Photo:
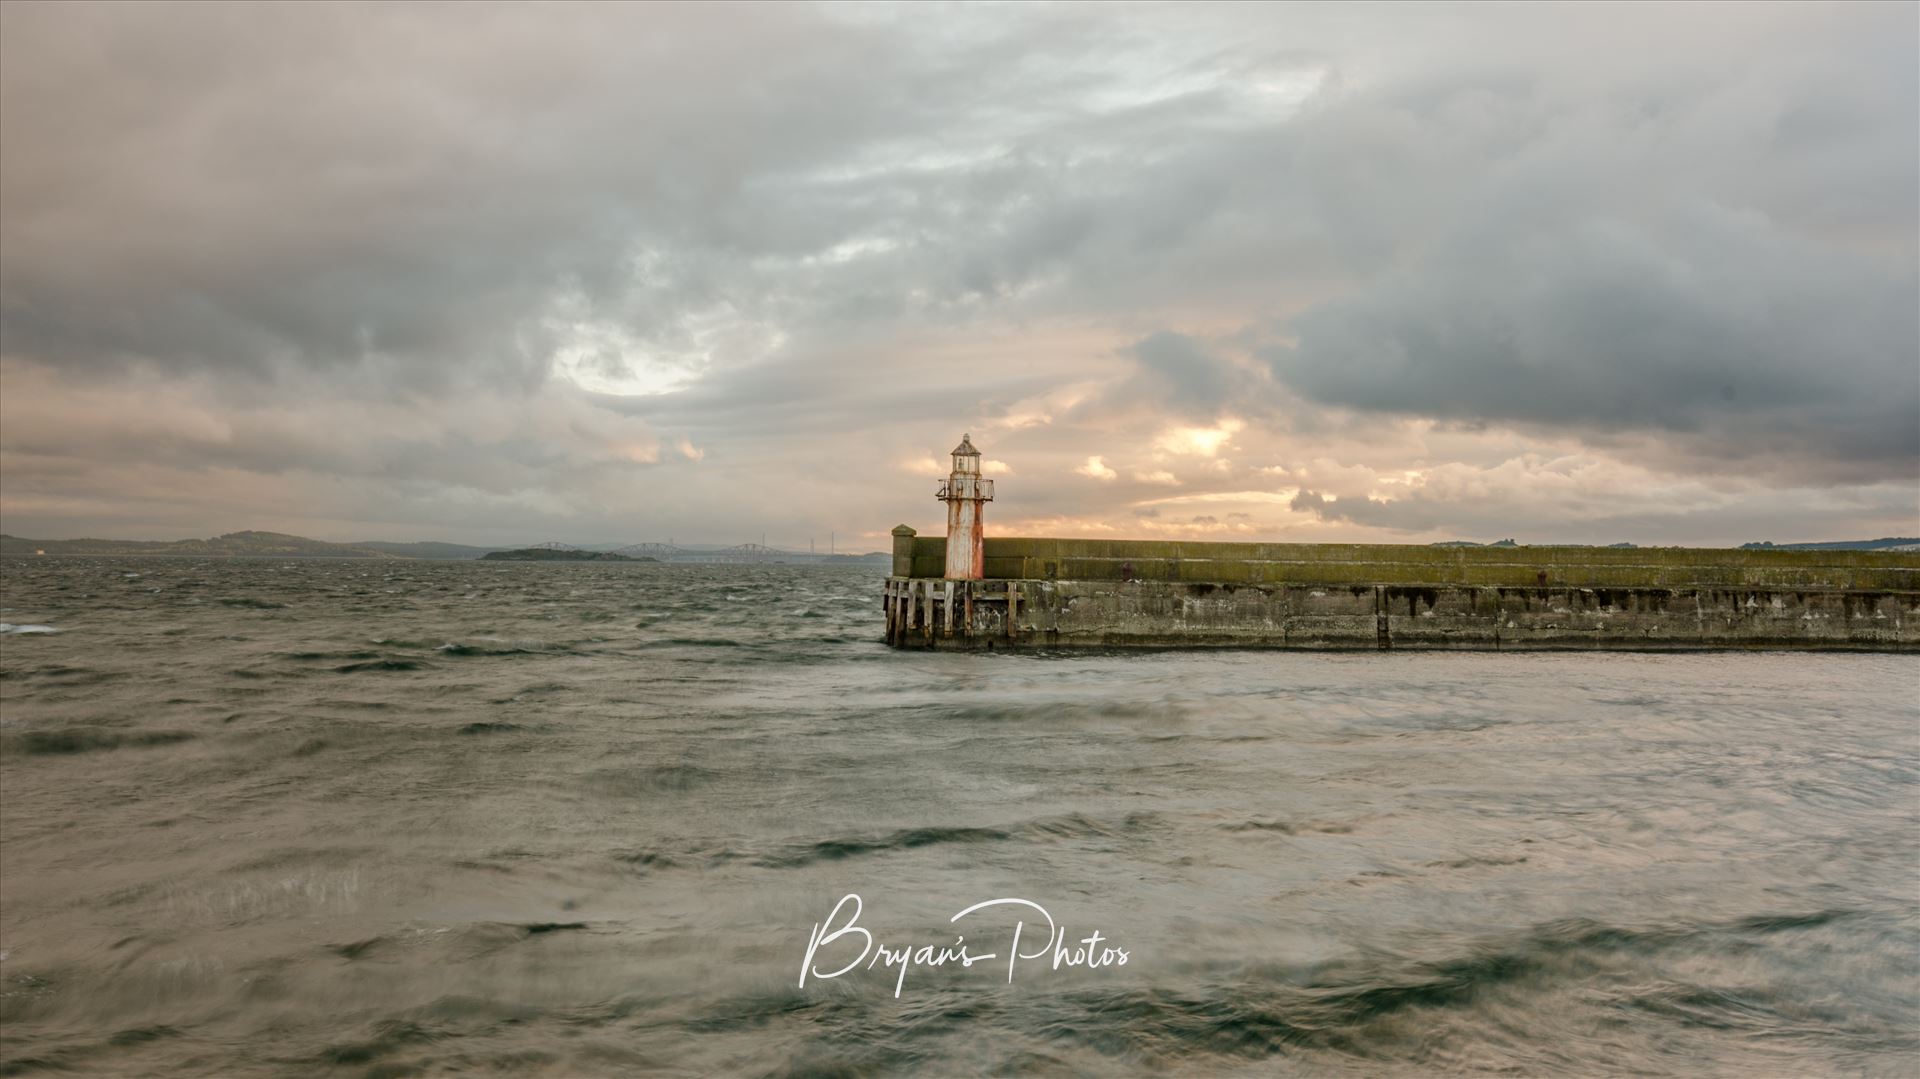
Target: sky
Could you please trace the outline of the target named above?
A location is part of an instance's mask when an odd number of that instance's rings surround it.
[[[1297,541],[1727,544],[1920,535],[1920,13],[1915,4],[1621,5],[114,5],[0,5],[0,529],[17,536],[173,539],[254,528],[332,539],[732,543],[879,551],[894,524],[944,530],[934,487],[969,432],[999,488],[986,524],[992,534]]]

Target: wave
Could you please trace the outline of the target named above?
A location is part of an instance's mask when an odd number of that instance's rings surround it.
[[[90,726],[79,726],[60,729],[11,732],[0,736],[0,746],[4,746],[7,752],[23,755],[65,755],[116,749],[124,747],[148,747],[172,744],[193,739],[197,736],[190,732],[174,730],[129,730]]]
[[[1449,860],[1439,860],[1422,863],[1427,868],[1448,868],[1461,869],[1477,867],[1499,867],[1523,864],[1529,861],[1528,855],[1510,857],[1472,856]]]
[[[1178,722],[1186,712],[1186,708],[1178,703],[1110,700],[1088,702],[1050,698],[1037,698],[1029,701],[1010,700],[941,706],[940,715],[944,722],[979,723],[1013,721],[1045,724],[1051,727],[1092,720],[1150,720],[1158,722]]]
[[[782,845],[770,850],[742,851],[729,847],[709,847],[675,851],[647,848],[614,855],[616,860],[642,868],[657,870],[703,867],[743,860],[757,867],[782,869],[944,845],[968,845],[1023,841],[1044,842],[1087,838],[1109,838],[1141,833],[1159,827],[1162,819],[1154,813],[1137,813],[1106,821],[1077,814],[1032,820],[1008,827],[940,826],[908,828],[870,835],[856,835]]]
[[[504,733],[529,730],[525,725],[507,722],[478,721],[469,723],[457,729],[456,733],[466,735]]]
[[[786,868],[874,853],[913,849],[937,844],[995,842],[1014,838],[1014,832],[990,828],[949,828],[904,829],[879,837],[826,840],[800,847],[788,853],[763,856],[754,860],[754,864],[774,868]]]
[[[711,783],[720,777],[720,773],[702,767],[679,764],[602,769],[582,777],[582,786],[595,793],[619,797],[636,797],[662,793],[678,794]]]
[[[440,654],[453,657],[485,657],[543,655],[569,655],[573,650],[565,646],[531,647],[501,643],[493,645],[446,642],[434,650]]]
[[[615,855],[615,860],[647,869],[665,869],[676,868],[684,864],[681,860],[664,852],[643,849],[627,853]]]
[[[1350,834],[1354,829],[1354,824],[1345,822],[1312,820],[1297,822],[1255,819],[1218,825],[1222,830],[1239,833],[1244,832],[1274,832],[1286,835],[1305,833],[1332,834]]]
[[[22,635],[37,634],[54,634],[62,631],[53,626],[45,624],[19,624],[0,622],[0,634]]]
[[[796,846],[755,858],[754,864],[776,868],[787,868],[857,856],[915,849],[940,844],[966,844],[1020,840],[1053,840],[1112,837],[1143,831],[1157,824],[1159,817],[1150,813],[1136,813],[1109,822],[1078,814],[1030,821],[1010,828],[972,827],[934,827],[903,829],[877,836],[836,838]]]
[[[745,648],[753,645],[729,638],[719,637],[712,638],[676,636],[640,643],[634,647],[645,649],[676,647]]]
[[[1030,988],[1013,1010],[963,973],[928,975],[912,1004],[854,996],[823,1000],[804,992],[749,994],[706,1007],[702,1030],[764,1030],[790,1016],[806,1021],[810,1046],[862,1046],[890,1061],[886,1069],[938,1066],[942,1035],[992,1012],[1001,1058],[974,1071],[1013,1072],[1036,1060],[1077,1060],[1082,1067],[1050,1070],[1196,1073],[1267,1072],[1281,1062],[1304,1074],[1645,1074],[1703,1070],[1687,1063],[1717,1062],[1728,1070],[1790,1075],[1834,1070],[1807,1051],[1911,1048],[1914,1038],[1886,1020],[1806,1013],[1780,990],[1765,985],[1734,988],[1672,977],[1676,964],[1658,953],[1742,935],[1821,926],[1851,913],[1829,910],[1694,924],[1635,927],[1576,920],[1539,924],[1500,941],[1460,942],[1458,955],[1417,963],[1385,954],[1297,967],[1238,964],[1184,979],[1116,972],[1051,992]],[[1598,1030],[1561,1007],[1570,996],[1604,1005],[1608,1023]],[[1677,1043],[1722,1030],[1741,1040],[1737,1043],[1694,1042],[1702,1057],[1675,1056]],[[800,1059],[787,1074],[812,1074],[820,1062]],[[1642,1012],[1656,1025],[1634,1024],[1622,1012]]]
[[[352,961],[376,958],[397,950],[411,949],[427,941],[446,945],[466,958],[481,956],[533,937],[568,931],[590,931],[592,927],[585,921],[556,922],[552,921],[518,922],[483,921],[436,929],[415,929],[386,933],[346,943],[324,945],[324,950],[338,957]]]
[[[123,1047],[143,1044],[161,1039],[177,1037],[182,1033],[178,1028],[163,1024],[129,1028],[116,1032],[107,1039],[109,1046]]]
[[[14,672],[6,672],[11,676],[58,681],[62,687],[85,686],[124,679],[131,676],[129,672],[117,671],[103,671],[91,668],[59,665]]]
[[[430,665],[418,660],[399,658],[384,658],[382,659],[350,663],[334,667],[335,673],[356,673],[374,671],[409,671],[427,669]]]

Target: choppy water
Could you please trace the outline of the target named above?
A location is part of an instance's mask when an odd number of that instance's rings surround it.
[[[5,562],[0,659],[0,1065],[9,1074],[1141,1073],[1912,1074],[1920,1067],[1920,667],[1912,657],[1802,654],[1587,655],[1188,653],[1034,656],[893,653],[882,647],[878,576],[830,568],[37,559]],[[811,930],[851,891],[876,942],[998,953],[973,967],[897,967],[797,985]],[[1004,960],[1020,907],[950,915],[992,898],[1026,898],[1129,961],[1096,969]],[[849,933],[815,957],[826,974],[860,952]]]

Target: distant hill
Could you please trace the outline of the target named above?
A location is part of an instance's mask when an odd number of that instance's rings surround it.
[[[499,547],[481,547],[434,541],[409,542],[361,541],[350,545],[356,547],[401,557],[427,559],[478,559],[490,553],[507,549]]]
[[[394,558],[387,552],[357,546],[329,543],[292,535],[260,531],[240,531],[212,538],[175,541],[140,541],[99,539],[37,540],[0,535],[0,555],[79,555],[102,556],[153,555],[191,557]]]
[[[489,551],[480,557],[484,560],[509,561],[607,561],[630,562],[656,562],[655,558],[625,556],[611,553],[577,549],[522,548],[518,549]]]
[[[1890,538],[1869,540],[1776,544],[1771,542],[1754,542],[1743,544],[1741,549],[1822,550],[1875,550],[1920,547],[1920,537]]]

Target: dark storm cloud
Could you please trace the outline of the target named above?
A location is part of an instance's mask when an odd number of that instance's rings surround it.
[[[1288,387],[1321,404],[1467,421],[1510,421],[1585,432],[1663,431],[1692,456],[1756,459],[1782,451],[1849,464],[1855,476],[1911,479],[1920,456],[1920,329],[1915,312],[1920,156],[1913,8],[1842,9],[1846,19],[1816,26],[1800,48],[1728,59],[1702,56],[1694,69],[1658,69],[1572,95],[1579,71],[1500,79],[1443,79],[1357,103],[1324,117],[1356,121],[1374,156],[1406,171],[1402,184],[1372,176],[1355,187],[1349,206],[1396,224],[1399,243],[1356,229],[1395,253],[1392,263],[1283,323],[1289,338],[1258,350]],[[1437,199],[1447,213],[1404,215],[1419,199]]]
[[[1703,203],[1626,218],[1595,216],[1526,229],[1494,221],[1433,251],[1422,262],[1295,320],[1298,344],[1272,346],[1264,352],[1286,384],[1316,401],[1363,409],[1462,419],[1514,420],[1601,430],[1651,428],[1745,444],[1908,466],[1920,453],[1920,339],[1913,306],[1920,285],[1913,268],[1807,242],[1757,215]]]
[[[1202,421],[1213,419],[1224,410],[1258,407],[1256,397],[1262,389],[1255,373],[1221,351],[1188,335],[1162,330],[1140,340],[1125,351],[1137,366],[1137,373],[1120,385],[1107,402],[1149,406],[1177,417]]]

